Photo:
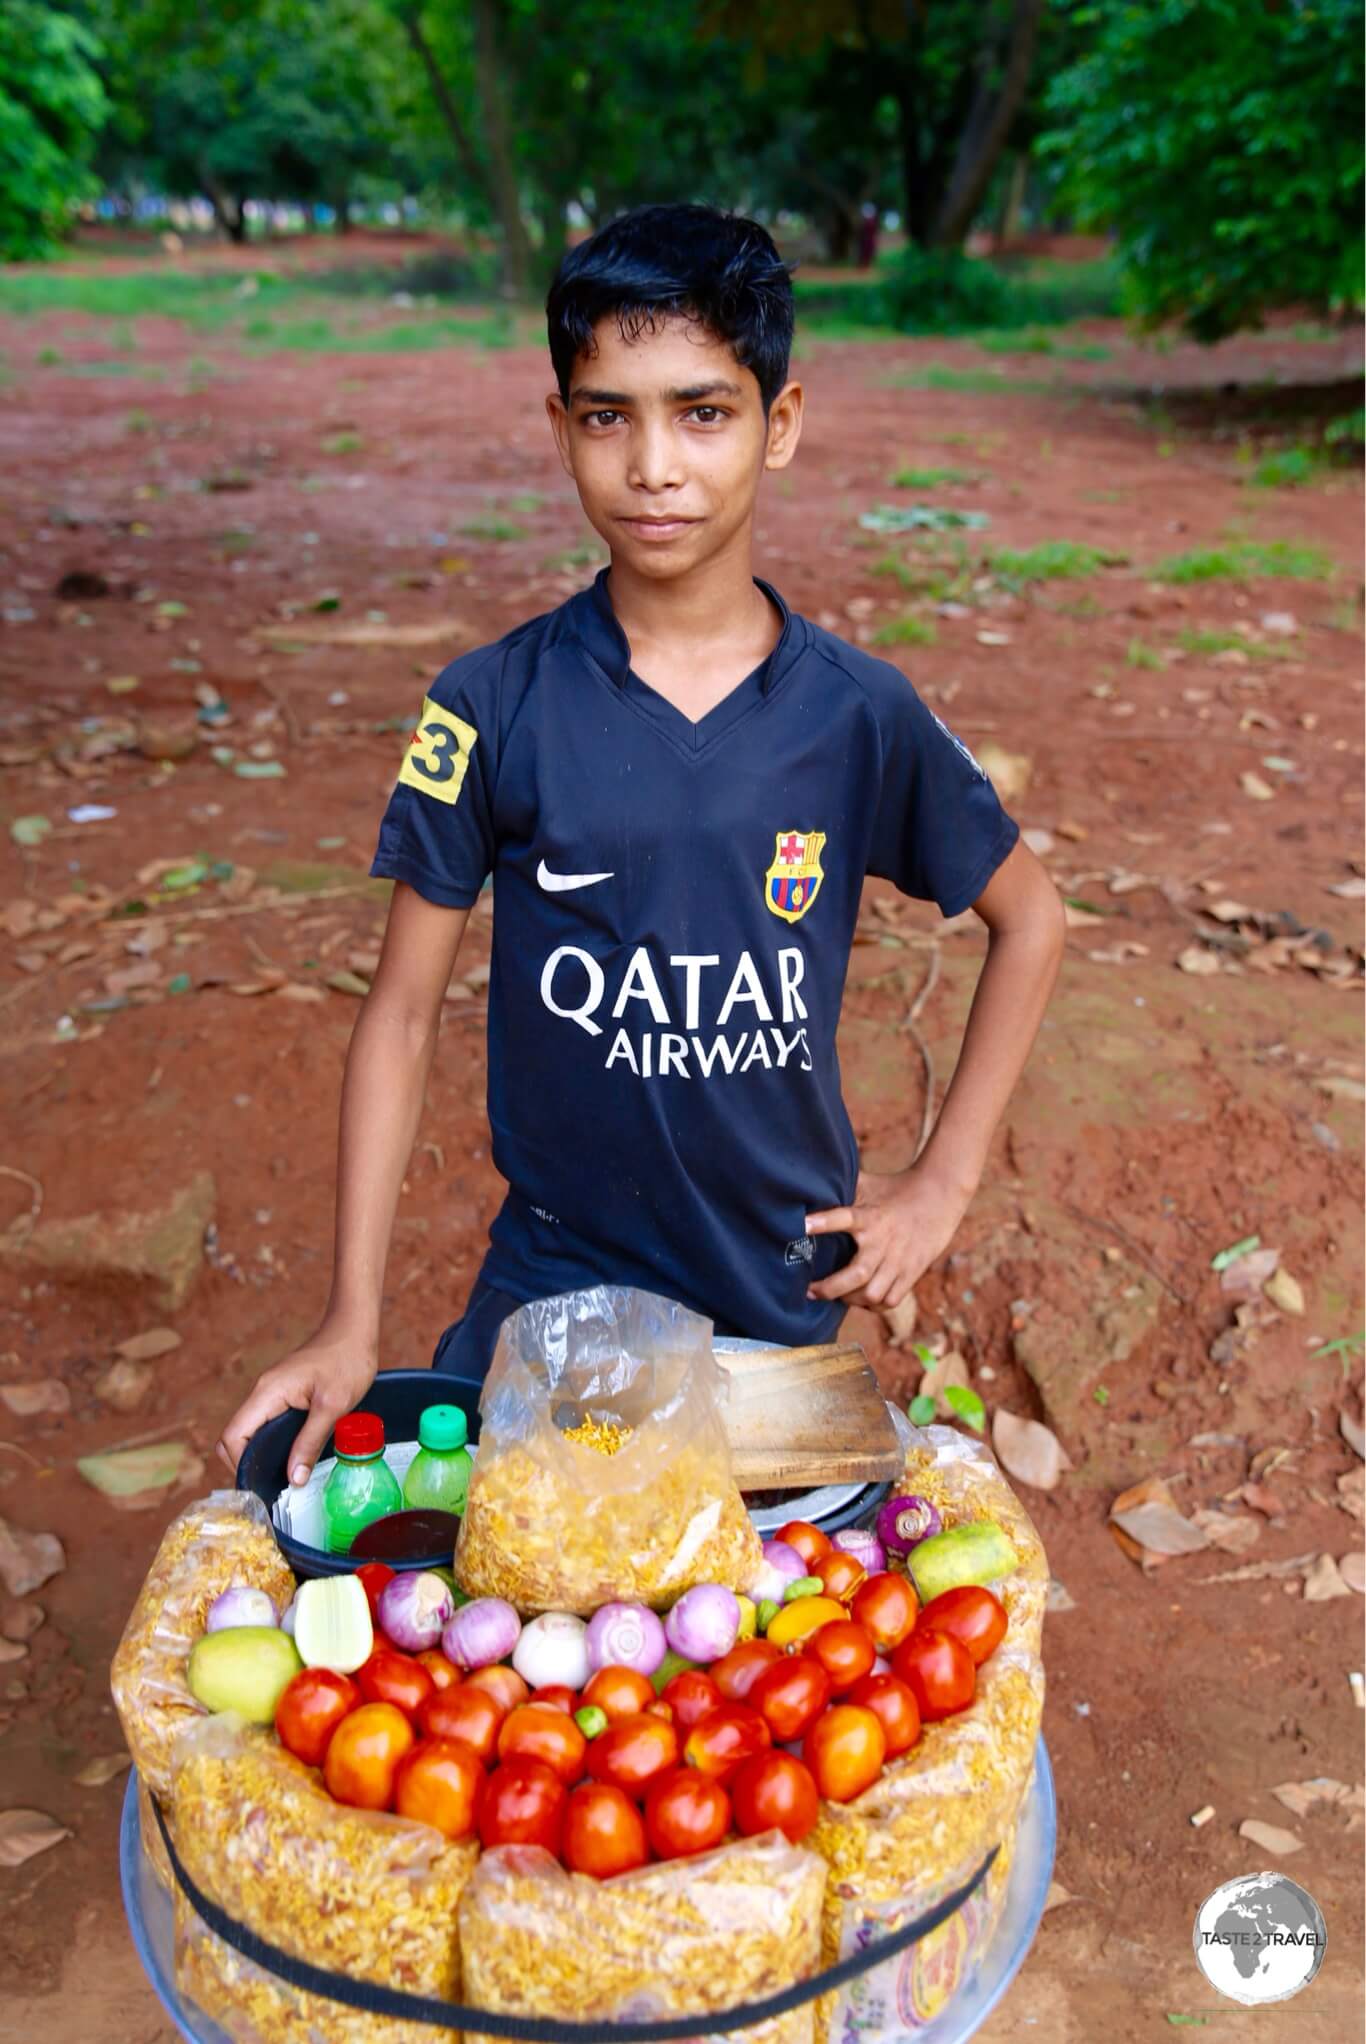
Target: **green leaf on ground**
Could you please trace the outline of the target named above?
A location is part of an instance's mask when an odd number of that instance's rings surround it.
[[[915,1426],[927,1426],[934,1420],[936,1409],[936,1402],[932,1396],[917,1395],[910,1403],[907,1409],[910,1420]]]
[[[1260,1247],[1261,1235],[1253,1234],[1221,1250],[1211,1259],[1210,1268],[1216,1272],[1222,1272],[1244,1256]]]
[[[955,1414],[967,1425],[980,1434],[985,1430],[985,1410],[982,1399],[975,1391],[962,1386],[950,1384],[944,1390],[944,1398]]]
[[[13,841],[22,846],[30,848],[38,846],[48,835],[53,827],[50,819],[46,815],[36,814],[17,817],[10,823],[10,834]]]

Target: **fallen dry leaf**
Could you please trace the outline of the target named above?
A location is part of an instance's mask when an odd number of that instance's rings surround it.
[[[1341,1076],[1334,1076],[1320,1079],[1316,1082],[1319,1091],[1330,1096],[1361,1102],[1366,1101],[1366,1084],[1357,1079]]]
[[[1338,1478],[1335,1485],[1338,1495],[1338,1501],[1341,1507],[1357,1520],[1362,1520],[1366,1512],[1366,1470],[1359,1466]]]
[[[1107,921],[1107,917],[1077,906],[1074,902],[1064,901],[1065,925],[1067,929],[1101,926]]]
[[[1091,950],[1087,953],[1088,959],[1094,962],[1124,964],[1135,958],[1150,956],[1148,946],[1132,940],[1124,940],[1107,949]]]
[[[0,1636],[12,1641],[25,1642],[34,1636],[44,1623],[46,1615],[42,1607],[36,1604],[19,1603],[9,1608],[0,1624]]]
[[[1050,1578],[1046,1598],[1046,1610],[1050,1613],[1061,1613],[1078,1608],[1075,1600],[1057,1578]]]
[[[1239,1835],[1274,1855],[1283,1857],[1288,1856],[1302,1849],[1302,1841],[1291,1832],[1253,1819],[1247,1819],[1239,1827]]]
[[[177,1331],[167,1326],[148,1330],[116,1344],[114,1350],[116,1356],[128,1362],[144,1362],[170,1352],[181,1346],[181,1337]]]
[[[86,1787],[98,1788],[115,1779],[131,1766],[131,1757],[126,1751],[92,1760],[73,1777],[76,1784]]]
[[[1319,1555],[1306,1574],[1304,1586],[1305,1602],[1327,1601],[1342,1596],[1350,1597],[1352,1593],[1349,1585],[1343,1580],[1336,1559],[1325,1553]]]
[[[121,1359],[116,1362],[95,1381],[93,1388],[97,1397],[116,1411],[126,1412],[134,1410],[146,1396],[155,1380],[155,1373],[148,1364]]]
[[[1348,880],[1327,886],[1325,891],[1334,896],[1346,899],[1361,899],[1366,896],[1366,878],[1354,876]]]
[[[1240,1300],[1251,1300],[1257,1296],[1278,1267],[1280,1254],[1278,1248],[1259,1248],[1237,1258],[1220,1273],[1220,1290],[1227,1296]]]
[[[1032,777],[1033,763],[1029,755],[1011,752],[994,740],[987,739],[976,747],[977,761],[989,777],[1002,803],[1009,807],[1027,791]]]
[[[407,624],[365,623],[326,626],[290,621],[286,625],[254,628],[252,636],[274,642],[386,647],[412,647],[433,644],[468,635],[468,627],[454,619]]]
[[[27,1645],[21,1642],[12,1641],[7,1638],[0,1638],[0,1663],[11,1663],[25,1658],[29,1651]]]
[[[915,1294],[910,1291],[896,1307],[881,1307],[880,1312],[888,1331],[889,1344],[897,1348],[914,1335],[918,1320],[918,1307]]]
[[[350,969],[339,969],[327,974],[325,983],[332,990],[359,998],[365,998],[370,992],[370,982]]]
[[[1072,1894],[1060,1881],[1054,1880],[1049,1884],[1042,1912],[1045,1915],[1055,1908],[1066,1904],[1079,1902],[1085,1899]]]
[[[1304,1574],[1317,1558],[1313,1552],[1273,1561],[1266,1561],[1198,1579],[1202,1584],[1284,1579]]]
[[[1062,1474],[1073,1466],[1056,1434],[1042,1423],[998,1409],[993,1417],[992,1442],[996,1456],[1009,1475],[1033,1488],[1050,1491],[1056,1488]]]
[[[1308,1815],[1321,1804],[1342,1809],[1359,1820],[1366,1811],[1366,1790],[1359,1784],[1354,1787],[1328,1777],[1316,1777],[1300,1782],[1287,1782],[1272,1788],[1271,1793],[1298,1818]]]
[[[1366,1553],[1361,1549],[1354,1549],[1340,1559],[1338,1565],[1341,1578],[1348,1588],[1359,1595],[1366,1594]]]
[[[1198,944],[1189,946],[1180,953],[1176,960],[1177,969],[1189,974],[1201,976],[1216,976],[1221,970],[1220,962],[1215,953]]]
[[[1251,1508],[1269,1518],[1278,1519],[1285,1516],[1286,1504],[1267,1486],[1252,1482],[1241,1486],[1239,1492],[1240,1499]]]
[[[1191,1522],[1206,1534],[1210,1545],[1224,1551],[1235,1553],[1245,1552],[1260,1539],[1261,1528],[1258,1521],[1243,1514],[1232,1514],[1221,1511],[1202,1509],[1190,1513]]]
[[[29,1532],[0,1518],[0,1578],[11,1595],[21,1598],[66,1568],[66,1559],[62,1543],[54,1534]]]
[[[1360,1422],[1344,1410],[1339,1414],[1339,1426],[1342,1436],[1360,1459],[1366,1460],[1366,1432]]]
[[[15,1868],[74,1834],[41,1811],[23,1808],[12,1808],[0,1812],[0,1867]]]
[[[60,1379],[49,1379],[29,1383],[0,1386],[0,1397],[10,1412],[21,1418],[45,1414],[65,1414],[71,1410],[71,1400],[68,1388]]]
[[[1240,775],[1240,787],[1249,798],[1261,801],[1273,800],[1276,792],[1260,776],[1251,771],[1246,771]]]
[[[1249,906],[1234,899],[1222,898],[1217,901],[1205,905],[1204,912],[1222,924],[1235,924],[1243,922],[1252,922],[1256,920],[1256,912]]]
[[[1303,1315],[1305,1308],[1304,1292],[1298,1281],[1287,1271],[1278,1267],[1263,1286],[1264,1295],[1283,1312],[1297,1316]]]
[[[317,1003],[326,1001],[326,994],[322,988],[289,981],[277,984],[274,990],[276,998],[289,1000],[298,1003]]]
[[[168,1441],[140,1447],[79,1458],[76,1465],[83,1479],[116,1503],[137,1499],[140,1504],[155,1504],[157,1491],[187,1480],[191,1472],[197,1477],[203,1464],[183,1442]]]

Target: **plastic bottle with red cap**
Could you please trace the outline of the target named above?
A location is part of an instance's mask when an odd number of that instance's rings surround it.
[[[400,1485],[384,1460],[385,1432],[383,1420],[376,1414],[357,1411],[338,1420],[334,1434],[336,1462],[323,1491],[324,1545],[328,1553],[347,1554],[357,1534],[372,1521],[402,1509],[403,1500]]]

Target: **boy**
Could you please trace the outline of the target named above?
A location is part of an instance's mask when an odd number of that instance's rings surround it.
[[[793,1344],[831,1338],[851,1303],[895,1307],[952,1238],[983,1171],[992,1134],[1032,1044],[1063,951],[1064,915],[1057,893],[975,761],[895,668],[813,626],[752,572],[753,517],[762,473],[789,465],[801,436],[803,390],[787,376],[794,304],[788,272],[762,227],[702,206],[640,208],[565,256],[546,303],[557,389],[545,401],[560,457],[612,559],[587,591],[446,667],[433,683],[382,823],[372,872],[396,881],[379,969],[353,1035],[342,1092],[334,1287],[318,1333],[263,1376],[226,1428],[220,1450],[231,1467],[254,1428],[288,1407],[307,1408],[290,1475],[302,1482],[339,1415],[361,1398],[375,1375],[384,1266],[400,1184],[418,1124],[443,1001],[469,911],[492,871],[495,909],[489,1012],[489,1110],[495,1162],[510,1184],[464,1316],[440,1340],[436,1366],[482,1377],[502,1319],[520,1303],[601,1282],[635,1285],[681,1300],[727,1332]],[[881,875],[952,916],[972,904],[991,934],[956,1073],[925,1151],[904,1173],[864,1175],[841,1095],[834,1037],[865,873]]]

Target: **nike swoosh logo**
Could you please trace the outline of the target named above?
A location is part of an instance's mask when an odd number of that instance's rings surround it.
[[[549,871],[543,858],[538,866],[536,877],[538,884],[544,891],[553,892],[571,891],[589,886],[614,877],[612,872],[581,874],[556,874]]]

